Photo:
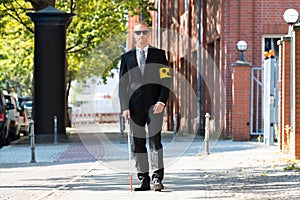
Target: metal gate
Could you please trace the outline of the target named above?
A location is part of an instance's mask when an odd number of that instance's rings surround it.
[[[270,58],[266,60],[265,59],[263,69],[264,67],[263,74],[263,109],[262,108],[263,114],[263,119],[264,125],[263,123],[264,143],[270,145],[274,144],[273,143],[276,138],[277,134],[276,135],[279,119],[279,94],[278,87],[279,73],[278,60],[277,62],[275,58]]]
[[[262,135],[263,134],[262,121],[262,90],[263,86],[262,84],[263,72],[262,68],[251,68],[251,88],[250,107],[250,136],[258,135]]]
[[[274,58],[269,58],[264,61],[262,68],[252,68],[251,73],[251,81],[250,116],[250,136],[259,135],[264,137],[264,143],[271,145],[276,137],[276,129],[278,124],[279,112],[279,95],[278,86],[279,74],[278,61]]]

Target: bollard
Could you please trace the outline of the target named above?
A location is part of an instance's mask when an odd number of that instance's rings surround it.
[[[209,154],[209,125],[210,115],[211,114],[207,113],[205,115],[205,139],[204,137],[205,152],[207,154]]]
[[[125,119],[122,115],[121,113],[120,118],[120,132],[121,136],[120,141],[121,144],[124,144],[124,137],[125,123]]]
[[[173,127],[173,140],[175,140],[177,129],[178,123],[177,125],[178,119],[178,114],[175,114],[173,118],[173,122],[174,126]]]
[[[35,156],[35,141],[34,126],[34,121],[32,120],[30,120],[30,134],[31,150],[31,159],[30,163],[36,163]]]
[[[54,144],[57,144],[57,117],[55,114],[54,119]]]

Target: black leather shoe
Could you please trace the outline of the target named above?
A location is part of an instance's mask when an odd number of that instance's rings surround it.
[[[150,183],[147,183],[141,182],[140,186],[135,188],[134,187],[134,191],[144,191],[151,190],[150,185]]]
[[[162,183],[161,184],[161,180],[157,179],[154,179],[153,181],[154,191],[162,191],[160,190],[164,189],[164,187]]]

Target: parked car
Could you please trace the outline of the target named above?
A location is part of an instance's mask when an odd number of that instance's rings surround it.
[[[4,95],[6,102],[7,105],[11,105],[11,109],[8,110],[8,117],[10,121],[9,128],[8,133],[9,131],[9,140],[12,141],[18,139],[20,136],[20,112],[18,106],[17,99],[9,94],[6,94]]]
[[[19,97],[18,100],[19,105],[20,109],[19,111],[20,113],[20,117],[19,121],[20,125],[20,135],[22,134],[26,136],[27,134],[28,136],[30,125],[31,113],[31,109],[27,106],[30,104],[33,104],[31,103],[30,103],[32,98],[30,97]]]
[[[9,129],[10,121],[8,117],[8,110],[13,109],[13,105],[11,104],[7,104],[3,94],[1,90],[0,93],[0,148],[1,148],[6,145],[8,145],[10,141],[9,134]]]
[[[19,112],[20,112],[20,116],[19,120],[20,126],[19,132],[21,137],[22,135],[22,134],[26,136],[27,134],[28,136],[30,123],[29,119],[30,120],[27,115],[27,111],[23,108],[21,108]]]
[[[32,110],[32,101],[27,101],[24,105],[23,107],[26,113],[27,117],[29,120],[32,119],[33,119]]]

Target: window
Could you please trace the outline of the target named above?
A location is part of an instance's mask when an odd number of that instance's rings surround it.
[[[268,51],[272,49],[274,50],[275,56],[277,59],[279,56],[279,46],[277,45],[277,41],[281,39],[281,35],[279,36],[280,35],[277,35],[273,36],[267,36],[263,38],[263,46],[262,51],[263,49],[262,55],[264,55],[264,52]]]

